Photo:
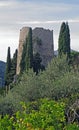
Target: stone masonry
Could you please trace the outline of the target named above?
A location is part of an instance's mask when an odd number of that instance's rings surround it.
[[[54,51],[53,36],[53,31],[50,31],[48,28],[48,30],[41,28],[36,28],[32,31],[33,39],[33,49],[34,53],[38,53],[37,52],[39,53],[41,58],[42,58],[42,63],[46,68],[47,65],[51,60],[54,56]]]

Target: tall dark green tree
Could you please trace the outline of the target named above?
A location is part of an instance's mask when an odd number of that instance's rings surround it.
[[[27,47],[26,60],[26,69],[29,70],[27,69],[32,68],[33,58],[33,50],[32,37],[32,29],[30,27],[28,36],[27,41]]]
[[[62,54],[66,54],[68,58],[69,56],[70,58],[70,32],[69,27],[67,22],[65,23],[64,21],[61,26],[59,35],[58,46],[58,53],[60,57]]]
[[[70,50],[71,52],[70,43],[70,32],[68,22],[66,22],[66,39],[67,47],[67,51],[66,49],[68,57],[70,57]]]
[[[8,47],[7,58],[6,66],[5,77],[5,85],[9,85],[11,82],[10,72],[11,70],[11,60],[10,47]]]
[[[7,86],[11,83],[12,83],[14,79],[14,75],[16,75],[16,71],[17,61],[17,49],[16,49],[12,59],[11,60],[10,47],[8,47],[7,58],[6,66],[5,79],[5,85],[7,85]]]
[[[17,49],[16,49],[12,59],[11,62],[11,72],[12,82],[14,78],[14,75],[16,75],[16,71],[17,61],[17,53],[18,53]]]
[[[32,39],[32,30],[30,27],[29,30],[28,37],[27,37],[23,47],[22,57],[20,65],[21,69],[21,73],[25,70],[29,70],[27,69],[32,68],[33,60],[33,52]]]
[[[33,67],[34,73],[35,71],[37,75],[38,73],[39,72],[41,68],[41,64],[42,60],[39,53],[36,53],[33,57]]]
[[[23,46],[22,57],[21,56],[20,68],[21,74],[25,69],[26,71],[26,59],[27,47],[27,37],[26,40]]]

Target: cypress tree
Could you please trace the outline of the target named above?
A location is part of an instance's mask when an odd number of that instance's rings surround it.
[[[12,59],[11,62],[11,72],[12,82],[14,78],[14,75],[16,75],[16,71],[17,61],[17,53],[18,53],[17,49],[16,49]]]
[[[22,56],[20,65],[21,69],[21,73],[25,70],[27,70],[32,67],[33,59],[33,52],[32,39],[32,30],[30,27],[29,30],[28,37],[27,37],[25,42],[23,48]]]
[[[11,81],[10,75],[11,67],[11,60],[10,47],[8,47],[7,58],[6,66],[5,77],[5,85],[9,85],[9,84]]]
[[[33,52],[32,39],[32,29],[30,27],[27,40],[27,47],[26,60],[26,70],[29,70],[27,69],[32,68],[33,58]]]
[[[70,32],[68,22],[66,22],[66,38],[67,48],[66,52],[67,50],[67,55],[69,59],[70,57]]]
[[[58,43],[58,53],[60,57],[62,54],[67,54],[67,57],[70,57],[70,33],[68,23],[63,22],[61,26],[60,31]]]
[[[11,60],[10,47],[8,47],[7,58],[6,66],[5,77],[5,85],[8,85],[13,82],[14,78],[14,75],[16,75],[16,71],[17,61],[17,49],[16,49],[12,59]]]
[[[36,53],[33,57],[33,67],[34,73],[35,71],[37,75],[38,73],[39,72],[41,68],[41,64],[42,60],[39,53]]]
[[[21,60],[20,64],[21,74],[26,68],[26,57],[27,45],[27,38],[23,46],[23,48]]]

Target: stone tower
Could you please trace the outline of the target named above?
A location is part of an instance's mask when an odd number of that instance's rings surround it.
[[[20,72],[20,64],[22,55],[23,47],[23,46],[25,42],[27,37],[28,37],[28,32],[29,34],[30,27],[23,27],[20,31],[19,44],[18,50],[17,63],[16,74],[18,75]]]
[[[36,53],[38,52],[39,53],[41,58],[42,58],[42,63],[46,68],[47,65],[51,60],[54,56],[54,50],[53,35],[53,31],[50,31],[48,28],[47,30],[42,28],[36,28],[32,31],[33,39],[33,52]]]
[[[41,58],[42,58],[42,66],[43,64],[46,68],[47,65],[51,60],[54,56],[54,51],[53,36],[53,31],[48,30],[41,28],[36,28],[32,30],[32,36],[33,42],[32,40],[33,46],[33,54],[39,53]],[[23,47],[23,46],[25,42],[27,37],[28,37],[28,32],[29,34],[30,27],[23,27],[20,31],[19,45],[18,49],[17,64],[16,74],[18,75],[20,72],[20,64],[22,55]]]

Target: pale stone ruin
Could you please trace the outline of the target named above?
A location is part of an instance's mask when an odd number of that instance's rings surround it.
[[[42,64],[46,67],[47,65],[51,60],[54,56],[54,50],[53,35],[53,31],[48,30],[41,28],[36,28],[32,30],[32,37],[33,41],[32,39],[33,47],[33,52],[34,54],[39,53],[41,58],[42,58]],[[24,44],[26,39],[28,36],[28,34],[30,27],[24,27],[20,30],[19,45],[18,50],[17,63],[17,67],[16,74],[18,75],[20,72],[20,63],[22,55],[23,48],[23,44]]]

